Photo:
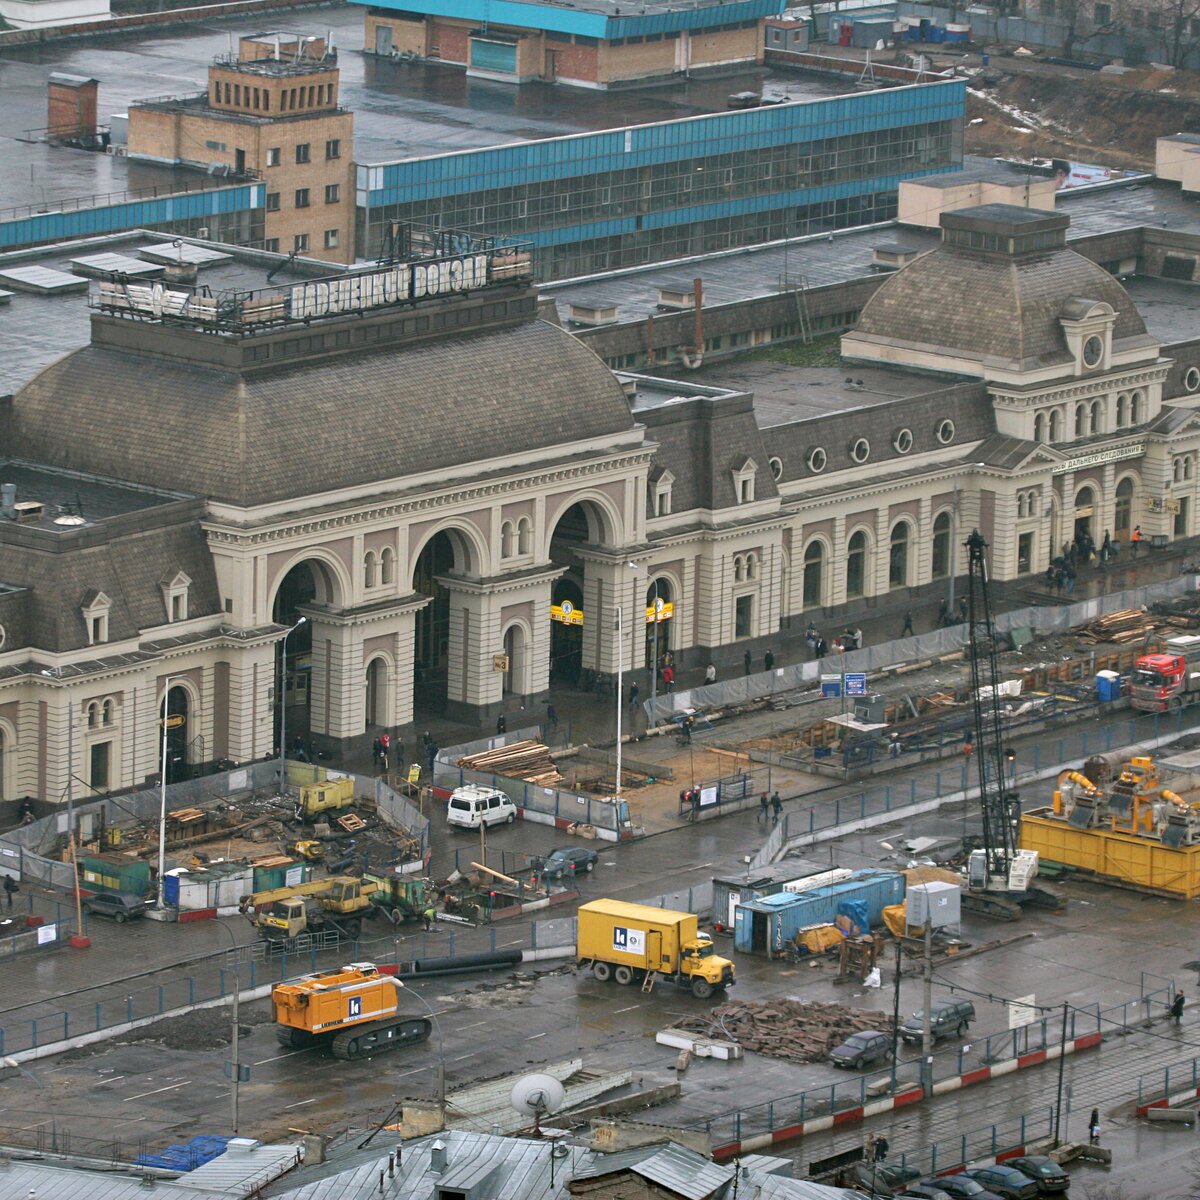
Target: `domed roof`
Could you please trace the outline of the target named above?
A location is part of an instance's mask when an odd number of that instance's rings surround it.
[[[533,321],[511,328],[251,370],[224,369],[217,358],[204,363],[169,351],[150,354],[96,341],[45,369],[15,396],[8,430],[22,457],[65,468],[189,492],[246,508],[630,431],[635,426],[622,388],[602,361],[579,340],[549,323]]]
[[[1145,326],[1129,294],[1106,270],[1065,246],[1066,217],[1004,205],[990,205],[943,215],[944,244],[923,255],[888,279],[865,304],[854,332],[846,337],[845,353],[853,357],[871,345],[896,346],[929,355],[1026,370],[1072,361],[1061,320],[1077,320],[1096,304],[1108,305],[1115,315],[1113,342],[1140,337],[1148,343]]]

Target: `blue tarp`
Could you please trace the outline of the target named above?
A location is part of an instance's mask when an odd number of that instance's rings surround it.
[[[140,1155],[135,1161],[135,1165],[175,1171],[191,1171],[218,1157],[225,1152],[229,1138],[213,1135],[197,1135],[184,1144],[172,1145],[157,1153]]]

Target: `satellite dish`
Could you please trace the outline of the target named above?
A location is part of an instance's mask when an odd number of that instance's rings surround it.
[[[565,1101],[565,1091],[561,1082],[553,1076],[541,1072],[522,1077],[513,1087],[510,1094],[510,1104],[517,1112],[534,1119],[535,1132],[539,1131],[540,1121],[542,1117],[558,1110]]]

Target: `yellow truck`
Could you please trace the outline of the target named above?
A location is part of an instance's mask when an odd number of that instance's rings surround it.
[[[693,914],[605,899],[587,903],[578,909],[577,965],[588,968],[598,981],[614,980],[623,986],[641,982],[645,991],[652,987],[655,978],[668,978],[679,987],[689,988],[697,998],[704,999],[736,982],[733,962],[714,954],[712,938],[698,929],[698,917]]]
[[[355,799],[353,778],[339,778],[308,784],[301,787],[295,815],[299,821],[314,822],[327,812],[336,812],[353,804]]]

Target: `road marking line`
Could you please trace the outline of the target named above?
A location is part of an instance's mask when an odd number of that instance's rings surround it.
[[[464,1055],[451,1060],[449,1061],[456,1062],[462,1061],[478,1056],[479,1052],[476,1052]]]
[[[532,1036],[525,1040],[535,1040],[542,1037],[547,1035],[546,1031]]]
[[[148,1096],[171,1090],[175,1090],[187,1085],[190,1081],[183,1081],[183,1082],[166,1086],[161,1088],[124,1098],[122,1102],[127,1102]]]
[[[412,1074],[418,1073],[432,1069],[429,1067],[422,1067],[420,1068],[416,1068],[407,1072],[401,1073],[393,1078],[402,1078]]]
[[[460,1031],[488,1023],[487,1019],[476,1022],[459,1027]]]
[[[112,1078],[101,1078],[100,1082],[103,1084],[108,1084],[118,1082],[128,1077],[124,1075],[116,1076]]]
[[[615,1010],[614,1015],[621,1013],[628,1012],[643,1006],[640,1004],[636,1004],[617,1010]]]
[[[301,1049],[288,1052],[266,1059],[257,1061],[250,1065],[261,1065],[296,1055],[297,1054],[305,1053],[312,1047],[306,1047]]]
[[[285,1111],[298,1107],[307,1105],[312,1103],[317,1102],[317,1098],[313,1098],[286,1106],[285,1107]]]
[[[501,948],[505,947],[524,944],[524,939],[518,939],[501,944]]]

